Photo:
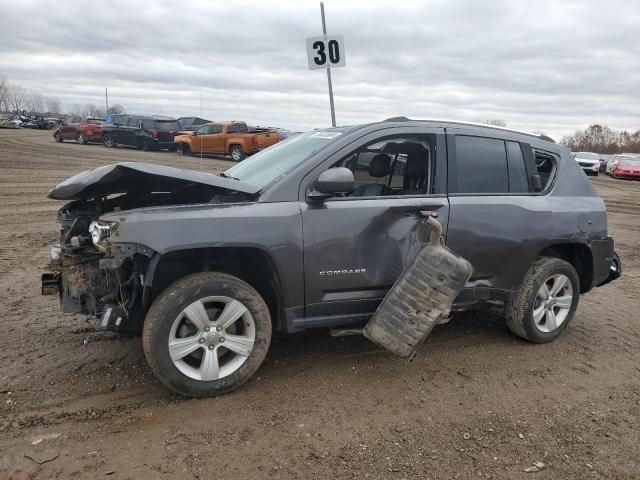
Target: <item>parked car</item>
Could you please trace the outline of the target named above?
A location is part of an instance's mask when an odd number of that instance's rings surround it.
[[[118,125],[120,120],[127,117],[127,115],[125,114],[109,114],[105,119],[105,124],[116,125]]]
[[[600,163],[600,158],[598,154],[589,152],[577,152],[573,158],[587,175],[592,175],[597,176],[599,171]]]
[[[118,146],[125,146],[134,147],[144,150],[166,149],[171,151],[175,150],[174,138],[178,133],[180,129],[180,125],[175,119],[167,117],[157,117],[128,115],[124,115],[114,120],[118,123],[112,124],[105,124],[102,129],[102,140],[104,145],[109,148],[114,148]]]
[[[179,117],[178,121],[180,125],[180,131],[193,131],[199,127],[212,121],[197,117]]]
[[[612,178],[623,179],[640,179],[640,158],[624,157],[619,160],[617,164],[613,168],[611,174]]]
[[[539,343],[552,341],[564,331],[575,313],[581,295],[620,276],[621,266],[608,232],[606,206],[564,147],[539,136],[474,124],[411,120],[401,117],[377,123],[303,133],[261,152],[218,175],[139,163],[120,163],[70,177],[50,191],[49,198],[70,201],[58,211],[62,243],[52,249],[54,272],[43,275],[43,293],[60,295],[63,312],[98,314],[101,327],[117,331],[142,332],[144,352],[153,372],[165,386],[188,397],[226,393],[245,383],[263,363],[273,331],[296,332],[315,327],[358,327],[364,325],[425,241],[423,215],[439,215],[448,247],[472,263],[474,273],[454,302],[453,310],[469,310],[483,305],[504,306],[506,323],[515,335]]]
[[[607,175],[611,175],[614,168],[623,160],[633,160],[636,158],[632,155],[626,154],[618,154],[616,155],[612,155],[608,161],[605,168],[605,172]]]
[[[100,118],[84,117],[73,116],[68,118],[59,126],[54,131],[53,136],[56,141],[61,143],[65,140],[74,140],[83,145],[90,143],[100,143],[102,140],[101,133],[102,125],[104,125],[104,120]]]
[[[234,161],[242,161],[246,156],[257,152],[278,142],[278,132],[274,129],[262,129],[254,128],[251,133],[245,122],[229,121],[231,122],[216,122],[207,124],[200,127],[192,133],[177,135],[174,141],[179,152],[186,154],[197,153],[229,155]]]

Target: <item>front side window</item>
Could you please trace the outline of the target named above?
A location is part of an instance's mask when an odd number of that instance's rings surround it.
[[[332,167],[347,167],[354,173],[355,190],[347,196],[354,197],[377,197],[395,195],[421,195],[432,193],[432,183],[433,161],[435,149],[435,136],[431,135],[423,136],[393,137],[366,145],[337,162]]]

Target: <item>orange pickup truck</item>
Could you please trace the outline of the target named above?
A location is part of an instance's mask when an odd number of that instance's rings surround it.
[[[243,122],[229,121],[231,122],[213,122],[201,126],[193,132],[184,132],[173,139],[178,151],[184,154],[198,153],[230,155],[234,161],[241,161],[247,156],[277,143],[279,139],[277,129],[251,129]]]

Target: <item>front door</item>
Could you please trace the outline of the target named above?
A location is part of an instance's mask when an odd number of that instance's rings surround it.
[[[209,124],[201,128],[206,129],[206,133],[203,137],[203,153],[224,153],[224,139],[225,135],[222,134],[222,125]]]
[[[313,172],[305,189],[309,191],[318,175],[328,168],[338,166],[349,167],[354,173],[356,189],[350,195],[319,202],[308,201],[303,204],[305,301],[305,319],[301,319],[299,327],[310,327],[315,325],[342,324],[361,320],[364,315],[372,313],[403,270],[407,267],[428,237],[429,229],[424,223],[423,211],[436,211],[446,233],[448,217],[448,200],[444,191],[446,166],[444,133],[442,129],[420,127],[412,129],[403,129],[393,136],[381,137],[374,133],[363,138],[348,152],[338,153]]]

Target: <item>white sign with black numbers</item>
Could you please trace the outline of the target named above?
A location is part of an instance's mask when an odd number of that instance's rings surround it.
[[[343,36],[334,36],[325,36],[311,37],[306,39],[306,44],[309,69],[322,69],[340,67],[345,67],[344,41]]]

